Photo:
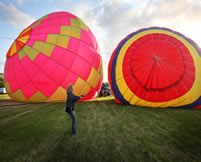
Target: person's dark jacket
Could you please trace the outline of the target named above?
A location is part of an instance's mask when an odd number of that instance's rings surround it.
[[[65,111],[69,113],[72,111],[74,111],[74,107],[75,103],[82,97],[74,95],[72,92],[68,92],[67,94],[67,98],[66,107]]]

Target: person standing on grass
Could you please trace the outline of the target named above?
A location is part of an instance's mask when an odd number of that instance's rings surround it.
[[[72,135],[76,135],[77,132],[76,127],[76,117],[74,109],[75,109],[74,107],[76,102],[80,99],[86,95],[77,96],[73,94],[73,85],[71,84],[69,84],[67,88],[67,96],[66,107],[65,111],[68,113],[72,120]]]

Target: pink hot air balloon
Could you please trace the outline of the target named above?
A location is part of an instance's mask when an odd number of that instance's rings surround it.
[[[66,100],[66,88],[70,82],[74,85],[74,91],[75,95],[86,94],[88,95],[82,100],[87,100],[95,97],[99,93],[101,86],[103,77],[102,70],[102,61],[98,45],[94,36],[89,28],[81,19],[70,13],[66,12],[56,12],[47,15],[41,18],[22,31],[13,43],[8,52],[5,67],[5,86],[8,93],[12,100],[23,102],[58,102]]]

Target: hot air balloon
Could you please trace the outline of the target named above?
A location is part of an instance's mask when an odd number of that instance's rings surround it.
[[[201,52],[199,47],[192,40],[177,32],[170,29],[157,27],[151,27],[149,28],[141,29],[128,35],[118,45],[111,56],[108,68],[108,77],[111,88],[117,103],[135,105],[140,106],[165,108],[169,107],[182,108],[201,108]]]
[[[99,48],[96,40],[93,34],[87,25],[78,17],[68,12],[56,12],[47,15],[39,19],[22,31],[13,43],[7,53],[7,58],[4,71],[5,75],[5,88],[12,100],[22,102],[58,102],[66,100],[66,88],[71,82],[74,86],[74,91],[75,95],[88,94],[83,100],[87,100],[95,97],[99,92],[101,87],[103,76],[102,65],[102,61]]]

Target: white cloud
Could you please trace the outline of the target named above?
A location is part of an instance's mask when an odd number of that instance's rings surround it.
[[[9,5],[8,6],[0,2],[0,19],[1,19],[6,22],[6,23],[11,24],[18,27],[24,26],[28,26],[29,25],[35,21],[35,19],[27,14],[20,11],[15,8],[16,7],[11,4]]]
[[[182,33],[196,42],[201,46],[201,40],[200,42],[201,34],[200,35],[201,20],[201,1],[199,0],[148,0],[150,1],[144,0],[105,0],[98,1],[88,0],[80,0],[79,3],[75,3],[70,5],[72,9],[70,11],[82,19],[91,29],[96,37],[100,47],[102,54],[104,68],[105,82],[107,79],[107,66],[111,55],[113,51],[119,42],[129,34],[139,29],[153,26],[166,27]],[[58,9],[65,10],[65,8],[57,5]]]
[[[17,4],[20,6],[22,6],[24,2],[24,0],[16,0]]]
[[[0,73],[3,73],[4,69],[5,60],[0,60]]]
[[[107,79],[107,66],[111,55],[113,51],[119,42],[129,34],[141,28],[149,27],[154,26],[167,27],[182,33],[188,37],[192,39],[201,46],[201,40],[200,42],[201,34],[200,35],[201,22],[201,1],[199,0],[131,0],[100,0],[96,1],[92,0],[80,0],[76,1],[66,0],[57,0],[56,2],[52,0],[47,1],[54,4],[54,10],[61,10],[71,12],[82,19],[90,28],[94,34],[97,40],[99,45],[102,52],[104,70],[105,82]],[[17,9],[12,5],[6,5],[0,2],[0,18],[7,23],[12,24],[16,26],[26,26],[33,22],[34,18],[22,12]],[[15,0],[19,6],[24,4],[25,0]],[[34,0],[34,2],[39,2],[39,0]]]
[[[180,32],[187,35],[186,36],[199,41],[200,35],[198,38],[199,28],[201,24],[198,20],[201,20],[201,2],[198,0],[149,0],[151,1],[143,0],[124,0],[126,1],[118,0],[112,0],[104,1],[80,0],[79,3],[71,4],[73,9],[70,11],[82,19],[91,29],[96,37],[102,52],[103,63],[104,67],[105,81],[107,80],[107,66],[111,55],[113,51],[119,42],[129,34],[141,28],[149,27],[153,26],[168,27],[172,29]],[[201,41],[197,43],[201,45]]]

